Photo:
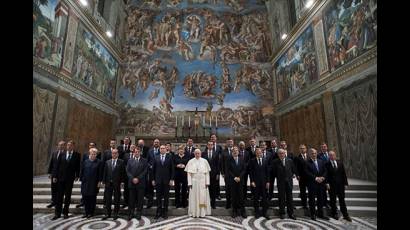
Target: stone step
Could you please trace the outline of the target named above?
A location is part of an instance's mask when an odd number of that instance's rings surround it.
[[[363,184],[351,184],[353,185],[349,185],[348,188],[350,190],[377,190],[377,185]],[[50,186],[50,182],[33,182],[33,188],[49,188]],[[80,182],[75,182],[73,186],[73,188],[80,188],[81,184]],[[298,184],[294,184],[293,189],[295,190],[299,190],[299,186]],[[220,189],[223,190],[225,189],[225,185],[221,183],[223,185],[220,185]],[[250,187],[248,181],[248,188]],[[274,186],[276,187],[276,182]],[[173,186],[170,187],[173,188]]]
[[[377,199],[375,198],[345,198],[346,204],[346,205],[351,206],[368,206],[373,207],[377,206]],[[51,197],[50,195],[33,195],[33,202],[38,203],[50,203]],[[81,195],[72,195],[71,198],[71,203],[74,204],[78,204],[80,203]],[[226,203],[226,199],[222,198],[221,200],[216,200],[216,205],[220,207],[225,207]],[[278,200],[278,198],[274,198],[269,202],[270,206],[277,206],[279,205]],[[301,199],[297,197],[296,197],[292,200],[294,200],[294,204],[298,206],[301,206]],[[103,204],[103,195],[99,195],[98,197],[97,195],[97,203],[99,204]],[[169,199],[169,203],[171,206],[175,206],[175,199],[176,198],[172,197]],[[252,199],[247,199],[245,206],[249,206],[252,207],[253,203]],[[146,204],[148,200],[144,199],[144,204]]]
[[[359,197],[368,198],[377,198],[377,191],[369,190],[350,190],[350,189],[345,191],[346,197],[347,198],[361,198]],[[33,195],[51,195],[51,188],[47,187],[49,188],[33,188]],[[73,188],[72,195],[81,195],[80,188]],[[298,197],[300,192],[298,191],[300,190],[293,190],[293,197]],[[223,199],[225,196],[225,191],[221,190],[220,194]],[[174,189],[170,190],[170,197],[174,196]],[[100,194],[102,195],[104,191],[104,188],[100,188],[99,193]],[[248,196],[251,197],[251,193],[248,189]],[[277,190],[275,188],[274,193],[274,197],[276,193],[277,195]]]
[[[377,216],[377,207],[357,206],[347,206],[348,211],[350,216],[364,216],[362,217],[371,216]],[[33,203],[33,214],[38,213],[53,213],[55,208],[47,208],[47,203]],[[187,208],[179,208],[177,209],[171,206],[169,207],[168,216],[178,216],[187,215]],[[212,215],[218,216],[227,216],[231,215],[231,209],[226,209],[223,207],[218,207],[212,210]],[[80,215],[84,214],[84,208],[76,208],[71,204],[69,210],[70,214]],[[154,216],[157,208],[153,207],[149,209],[143,208],[143,215],[150,216]],[[295,216],[307,216],[308,214],[306,211],[297,206],[295,212]],[[279,216],[279,211],[277,207],[271,208],[267,211],[269,216]],[[98,204],[97,205],[95,212],[97,215],[101,215],[105,213],[102,205]],[[246,211],[248,215],[253,215],[255,210],[251,207],[245,207]],[[120,209],[120,215],[124,217],[127,216],[128,210],[126,209]]]

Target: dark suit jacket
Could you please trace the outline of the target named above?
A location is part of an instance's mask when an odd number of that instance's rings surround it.
[[[260,185],[266,186],[266,183],[270,181],[270,165],[268,162],[268,161],[262,159],[262,166],[259,166],[258,162],[256,158],[250,160],[248,168],[249,168],[250,176],[250,180],[251,182],[255,182],[256,186],[262,186]]]
[[[103,180],[102,180],[105,184],[109,184],[112,180],[113,185],[116,186],[120,186],[120,183],[124,181],[124,177],[125,167],[124,161],[120,159],[117,159],[116,166],[113,170],[112,161],[112,159],[109,160],[108,160],[103,164],[105,165],[104,167]]]
[[[168,184],[170,180],[174,180],[174,166],[172,156],[169,154],[165,154],[165,158],[164,165],[162,165],[160,155],[156,156],[154,162],[153,161],[152,177],[156,184],[160,184],[160,183],[164,184]]]
[[[124,144],[120,145],[117,147],[119,155],[119,159],[123,159],[125,153],[130,153],[130,148],[131,144],[128,145],[127,149],[124,149]]]
[[[300,180],[305,181],[307,180],[306,169],[306,165],[308,160],[310,159],[307,153],[306,154],[306,159],[305,161],[300,153],[297,157],[296,156],[294,160],[300,179]]]
[[[108,160],[112,159],[112,155],[111,148],[109,149],[103,151],[105,152],[103,152],[101,160],[104,162],[108,161]]]
[[[307,177],[308,186],[311,187],[313,187],[319,185],[324,185],[325,183],[325,181],[319,184],[315,180],[316,177],[322,177],[327,178],[327,170],[323,161],[319,159],[317,159],[319,170],[320,171],[317,171],[313,160],[311,159],[309,159],[306,164],[305,172]]]
[[[188,156],[190,160],[191,159],[194,158],[194,152],[196,148],[193,146],[192,145],[191,152],[188,151],[188,147],[185,147],[184,152],[184,154]]]
[[[140,154],[143,158],[148,159],[149,149],[149,147],[147,146],[142,146],[144,147],[140,150]]]
[[[63,152],[65,153],[60,154],[56,165],[53,170],[53,178],[57,178],[58,181],[68,181],[70,182],[74,181],[76,177],[80,177],[80,154],[77,152],[73,151],[71,158],[68,162],[66,159],[66,155],[67,151]]]
[[[174,156],[173,159],[175,170],[175,180],[176,178],[181,179],[187,179],[187,174],[184,170],[186,169],[184,168],[177,168],[178,163],[179,164],[183,164],[186,166],[188,161],[192,158],[189,157],[189,155],[184,154],[183,158],[182,156],[181,158],[178,154]]]
[[[276,147],[276,149],[275,151],[272,147],[266,150],[270,152],[271,152],[273,159],[279,158],[278,157],[277,152],[279,148],[280,147]]]
[[[331,188],[335,188],[336,190],[343,189],[345,185],[348,185],[348,182],[345,170],[344,165],[341,161],[337,160],[336,161],[337,165],[337,169],[335,169],[332,165],[331,161],[329,161],[325,164],[327,171],[327,176],[326,183],[330,183],[329,184]]]
[[[145,188],[148,170],[148,160],[140,156],[139,161],[140,162],[138,162],[132,158],[128,161],[128,163],[126,167],[126,170],[128,178],[128,188],[144,189]],[[138,178],[139,182],[136,184],[132,183],[132,178]]]
[[[152,170],[152,166],[154,162],[156,156],[158,156],[160,154],[159,147],[158,148],[157,153],[154,153],[154,147],[150,148],[152,149],[149,149],[147,158],[150,169]]]
[[[273,170],[272,174],[276,179],[277,177],[277,184],[284,184],[289,183],[293,186],[293,175],[298,175],[295,165],[291,159],[287,158],[285,158],[285,167],[284,167],[282,162],[279,157],[273,161],[272,166],[272,170]]]
[[[227,174],[226,170],[227,168],[227,164],[228,160],[232,155],[233,150],[231,149],[229,154],[228,148],[225,148],[221,153],[220,160],[219,165],[220,163],[220,170],[221,174],[226,176]],[[207,155],[207,152],[206,153]]]
[[[53,170],[53,169],[56,165],[58,163],[58,159],[57,154],[58,156],[58,150],[54,152],[51,155],[51,156],[48,169],[48,174],[52,174]],[[61,154],[64,153],[64,149],[63,151],[62,149]]]
[[[326,164],[329,160],[329,155],[327,151],[327,158],[324,152],[319,152],[321,153],[318,153],[317,159],[318,158],[325,162]]]
[[[213,178],[217,175],[219,175],[220,171],[220,158],[221,158],[219,153],[217,152],[212,152],[212,159],[209,159],[207,150],[203,152],[202,153],[202,158],[206,159],[208,162],[211,168],[210,177]]]
[[[234,180],[235,177],[240,177],[240,181],[239,184],[244,185],[243,184],[244,180],[244,176],[246,172],[246,168],[247,166],[244,161],[244,160],[239,157],[238,158],[238,165],[236,165],[236,163],[233,157],[230,157],[227,164],[227,172],[229,176],[229,180],[231,184],[238,184]]]
[[[248,146],[245,150],[249,152],[250,156],[251,159],[256,157],[256,155],[254,151],[252,151],[252,147],[250,146]],[[257,147],[258,148],[257,144],[255,147],[255,151]]]
[[[217,143],[216,147],[216,151],[219,155],[220,154],[222,153],[222,149],[221,145],[218,145]],[[208,149],[206,145],[204,152],[205,150],[207,152]],[[215,145],[213,150],[214,150],[215,153]]]
[[[102,164],[101,160],[97,159],[96,158],[93,162],[89,159],[86,159],[81,166],[81,173],[80,177],[81,183],[81,193],[84,197],[85,196],[97,195],[98,191],[98,182],[102,182],[102,175],[103,173],[102,168]]]

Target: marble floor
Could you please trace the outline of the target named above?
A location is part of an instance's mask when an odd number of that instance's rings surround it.
[[[148,229],[152,230],[159,229],[165,229],[169,230],[174,229],[205,229],[209,230],[224,229],[299,229],[316,229],[320,230],[329,229],[347,229],[352,230],[377,229],[377,218],[367,217],[352,217],[353,222],[347,222],[342,219],[338,220],[331,219],[330,221],[321,220],[313,221],[305,217],[300,217],[296,220],[286,219],[281,220],[275,216],[269,220],[262,218],[255,219],[253,215],[245,219],[240,217],[234,218],[227,216],[208,216],[204,218],[193,218],[186,216],[171,216],[165,220],[161,218],[157,220],[150,216],[143,216],[139,222],[135,218],[130,221],[120,218],[115,221],[111,219],[105,220],[101,220],[102,216],[98,216],[88,219],[84,219],[79,215],[71,216],[67,219],[62,218],[52,221],[53,214],[45,214],[37,213],[33,215],[33,230],[54,229],[144,229]]]

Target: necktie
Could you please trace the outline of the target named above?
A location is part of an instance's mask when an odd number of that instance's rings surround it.
[[[319,169],[318,164],[316,159],[314,162],[317,172],[319,172]]]
[[[266,152],[264,150],[263,154],[263,158],[266,158]]]
[[[336,170],[337,168],[337,166],[335,161],[331,161],[333,162],[333,166]]]
[[[216,143],[214,143],[214,150],[216,153]]]
[[[231,155],[231,151],[229,147],[228,150],[228,154]]]
[[[165,156],[161,155],[161,163],[164,164],[164,157]]]
[[[259,160],[259,166],[262,166],[262,162],[260,161],[262,161],[260,157],[258,160]]]
[[[283,161],[283,165],[285,168],[285,158],[281,161]]]
[[[115,168],[116,164],[116,160],[114,160],[113,163],[113,168]]]
[[[238,158],[236,156],[235,160],[237,166],[238,164]]]
[[[208,158],[211,159],[212,157],[212,151],[208,151]]]
[[[189,153],[191,153],[191,147],[189,147]]]
[[[70,152],[67,157],[68,162],[71,158],[71,152]]]

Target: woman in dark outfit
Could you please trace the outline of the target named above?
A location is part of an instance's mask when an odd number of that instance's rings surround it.
[[[184,209],[187,205],[187,174],[184,170],[187,163],[190,160],[189,156],[184,154],[185,151],[183,146],[179,146],[178,151],[178,153],[173,157],[175,168],[175,187],[174,185],[175,193],[175,204],[176,208],[183,207]]]
[[[102,170],[103,166],[102,161],[96,158],[98,150],[95,148],[91,148],[89,151],[89,158],[84,161],[81,167],[80,177],[81,183],[81,191],[84,203],[85,209],[85,213],[81,218],[89,218],[94,216],[94,212],[96,205],[96,199],[98,192],[98,187],[102,180]]]

